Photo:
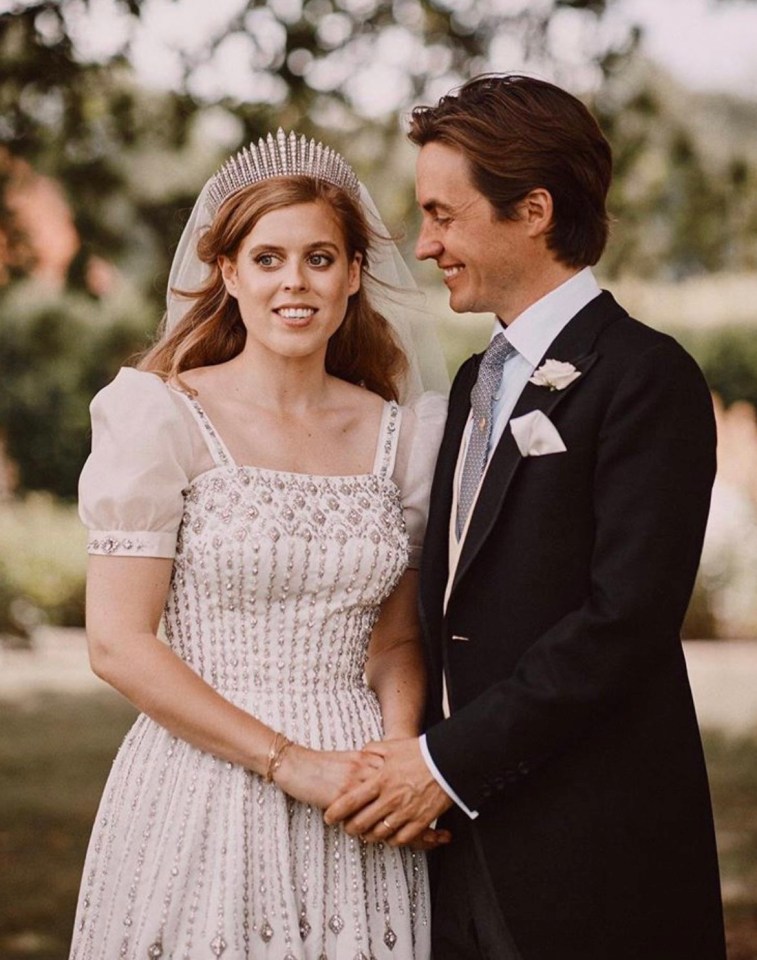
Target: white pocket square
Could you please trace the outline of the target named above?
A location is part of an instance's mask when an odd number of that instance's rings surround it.
[[[546,415],[537,409],[527,414],[510,420],[509,424],[520,452],[523,457],[565,452],[567,449],[558,431]]]

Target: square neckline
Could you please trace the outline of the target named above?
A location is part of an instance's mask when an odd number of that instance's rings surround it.
[[[249,471],[266,474],[317,480],[352,480],[376,477],[383,480],[388,480],[395,486],[392,476],[395,464],[401,419],[401,408],[395,400],[381,400],[383,404],[371,471],[347,474],[327,474],[285,470],[251,464],[241,464],[232,456],[223,438],[197,397],[166,381],[162,381],[168,389],[182,398],[190,412],[210,453],[214,467],[199,474],[194,480],[219,468]]]

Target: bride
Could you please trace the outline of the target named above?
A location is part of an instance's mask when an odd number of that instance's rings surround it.
[[[346,787],[368,777],[382,759],[360,750],[370,740],[415,736],[420,728],[424,680],[414,593],[428,492],[445,410],[439,395],[417,396],[421,381],[443,383],[443,372],[418,371],[419,349],[434,367],[434,341],[368,275],[389,273],[397,258],[375,236],[369,199],[342,157],[319,144],[279,133],[231,158],[203,189],[176,254],[163,333],[136,369],[126,368],[92,401],[93,447],[80,481],[80,513],[88,528],[87,631],[92,668],[142,711],[120,749],[101,802],[84,869],[71,956],[78,960],[221,957],[331,960],[399,957],[425,960],[429,953],[427,880],[422,852],[361,841],[324,824],[321,813]],[[424,846],[445,842],[449,836],[428,830]],[[412,405],[397,404],[402,391],[416,395]]]

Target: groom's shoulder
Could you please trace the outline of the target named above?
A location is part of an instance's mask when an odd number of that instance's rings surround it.
[[[602,351],[619,351],[627,358],[638,356],[651,352],[670,355],[682,355],[689,356],[683,347],[672,335],[658,329],[622,310],[612,323],[607,324],[601,332],[597,340],[597,346]]]
[[[676,371],[700,379],[702,375],[697,363],[679,342],[670,334],[655,328],[624,311],[604,328],[597,339],[596,347],[607,359],[615,358],[627,372],[631,367],[667,370],[671,375]]]

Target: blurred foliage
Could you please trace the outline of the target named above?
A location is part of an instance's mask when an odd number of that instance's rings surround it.
[[[164,177],[165,196],[156,196],[140,178],[146,159],[155,151],[180,162],[191,119],[199,106],[177,95],[155,97],[134,89],[129,69],[119,57],[112,64],[82,63],[76,56],[69,35],[53,26],[63,12],[56,3],[32,4],[16,15],[6,14],[0,17],[0,57],[5,67],[0,88],[0,139],[12,157],[28,161],[36,171],[54,177],[62,186],[72,208],[85,255],[90,252],[117,262],[145,245],[160,257],[177,207],[193,203],[195,188]],[[6,203],[0,210],[0,228],[12,237],[17,234],[14,218]],[[82,275],[74,269],[69,279],[73,287],[82,287]],[[5,163],[2,177],[7,183],[13,179],[14,170]]]
[[[601,262],[603,272],[611,278],[624,274],[671,280],[718,271],[753,271],[757,266],[757,152],[749,132],[757,120],[757,103],[741,102],[723,95],[694,94],[676,87],[667,76],[651,66],[639,64],[619,77],[608,80],[593,107],[614,151],[614,180],[607,203],[613,220],[609,246]]]
[[[201,46],[182,51],[166,45],[165,55],[178,61],[179,76],[174,92],[148,93],[136,86],[130,61],[151,4],[112,0],[109,53],[86,57],[86,18],[96,6],[87,0],[15,2],[0,18],[0,141],[14,158],[20,158],[63,184],[86,250],[125,266],[136,259],[142,268],[132,279],[145,282],[148,293],[163,286],[166,261],[180,230],[175,211],[192,203],[200,185],[230,147],[247,141],[278,124],[312,134],[328,128],[328,140],[337,146],[359,127],[374,126],[381,131],[384,154],[401,135],[392,111],[370,119],[363,113],[377,86],[396,90],[398,107],[451,87],[471,74],[488,68],[503,35],[536,58],[558,62],[560,54],[547,29],[555,14],[578,16],[589,30],[605,10],[608,0],[553,0],[535,5],[516,5],[513,12],[504,14],[496,0],[476,0],[467,5],[425,0],[346,0],[334,6],[329,0],[240,1],[238,13],[210,31]],[[247,67],[232,93],[213,78],[228,76],[224,62],[231,52]],[[632,47],[633,35],[594,55],[598,69],[607,68]],[[0,205],[0,227],[9,243],[17,242],[12,211]],[[177,16],[192,16],[192,11],[179,0],[172,0]],[[205,124],[210,108],[216,111],[214,132]],[[154,263],[145,265],[145,250]]]
[[[75,496],[78,475],[89,448],[89,403],[94,394],[110,380],[128,357],[147,345],[144,305],[132,295],[115,296],[102,303],[81,293],[70,292],[52,297],[30,284],[18,284],[2,298],[3,319],[0,325],[0,422],[4,429],[7,454],[17,465],[21,490],[47,490],[67,499]]]
[[[444,0],[276,0],[239,0],[238,12],[212,27],[198,46],[165,45],[165,57],[175,61],[175,89],[159,93],[138,88],[131,62],[154,4],[113,0],[108,51],[97,54],[86,42],[87,16],[96,12],[89,0],[15,2],[0,18],[0,141],[10,153],[63,184],[83,246],[80,264],[92,253],[114,262],[157,303],[181,224],[176,212],[190,206],[202,181],[231,148],[279,124],[326,136],[337,148],[345,145],[366,179],[378,159],[382,170],[402,137],[395,114],[415,102],[431,101],[474,73],[507,66],[507,56],[525,56],[534,71],[589,85],[588,72],[605,78],[592,104],[615,149],[616,178],[609,204],[618,226],[602,267],[611,275],[629,271],[677,277],[702,270],[757,267],[757,196],[754,152],[741,147],[739,138],[714,160],[711,129],[695,129],[695,114],[672,93],[669,79],[636,63],[637,29],[601,31],[601,19],[616,0],[547,0],[538,4],[514,4],[508,12],[495,0],[454,3]],[[19,272],[29,268],[29,256],[11,210],[2,204],[2,181],[13,177],[12,169],[0,161],[0,226]],[[413,205],[410,164],[406,175],[392,185],[404,195],[403,214]],[[581,72],[568,60],[575,45],[583,45],[588,66]],[[755,111],[733,118],[743,130],[754,129]],[[193,10],[181,0],[171,0],[177,16],[191,16]],[[231,78],[224,62],[231,56],[241,66]],[[375,109],[377,86],[387,98],[382,112]],[[73,269],[68,282],[81,286],[84,271]],[[713,116],[725,114],[714,101],[708,109]]]
[[[610,277],[624,273],[676,277],[726,266],[742,270],[757,267],[757,188],[754,153],[741,149],[739,136],[708,137],[694,121],[700,107],[732,119],[733,130],[753,130],[757,106],[733,114],[698,97],[696,110],[683,109],[672,85],[634,60],[638,31],[609,31],[603,48],[601,21],[616,0],[550,0],[537,4],[513,4],[506,13],[498,0],[271,0],[239,0],[238,13],[218,21],[195,46],[164,48],[178,70],[172,92],[140,89],[131,64],[154,4],[112,0],[107,51],[96,53],[86,31],[99,5],[88,0],[15,0],[0,17],[0,255],[11,282],[0,288],[0,421],[10,456],[19,465],[20,490],[46,489],[70,498],[88,446],[87,402],[156,326],[172,252],[199,186],[229,150],[280,123],[326,139],[349,154],[394,223],[413,217],[412,151],[405,143],[395,114],[414,102],[431,100],[472,74],[506,64],[507,50],[527,51],[536,72],[571,75],[562,59],[572,47],[561,30],[584,32],[588,66],[605,79],[592,105],[614,146],[617,176],[609,202],[617,224],[601,270]],[[47,176],[62,185],[81,245],[68,268],[64,292],[45,296],[26,279],[35,268],[35,250],[21,228],[10,189],[22,170]],[[119,292],[91,293],[90,264],[97,258],[116,266]],[[742,372],[732,389],[753,391],[754,372],[745,354],[718,361],[719,369],[741,363]],[[378,86],[394,92],[395,109],[372,113],[371,96]],[[447,345],[455,361],[468,350],[468,334]],[[183,0],[166,3],[177,17],[192,15]],[[230,77],[223,67],[233,52],[240,76]]]
[[[35,494],[23,500],[0,503],[0,634],[29,637],[36,626],[47,623],[64,626],[82,626],[84,619],[85,551],[86,533],[79,520],[74,506],[62,504],[49,495]]]
[[[746,401],[757,407],[757,337],[752,327],[735,325],[703,329],[679,328],[671,331],[679,342],[693,355],[702,369],[711,389],[718,394],[727,406],[737,401]]]
[[[88,445],[87,402],[131,352],[144,345],[143,330],[156,327],[173,248],[202,181],[230,149],[280,123],[313,134],[326,126],[329,142],[352,141],[360,130],[363,157],[372,167],[380,156],[384,172],[392,165],[386,158],[403,138],[392,112],[372,119],[360,114],[361,97],[381,76],[387,85],[393,77],[405,102],[430,93],[434,82],[447,89],[471,73],[484,69],[498,39],[505,34],[538,56],[559,60],[547,26],[556,14],[573,14],[592,26],[605,10],[605,0],[557,0],[505,14],[494,0],[480,0],[468,6],[423,0],[348,0],[334,7],[329,0],[240,2],[238,14],[215,26],[192,51],[165,50],[178,58],[180,79],[170,93],[139,88],[130,62],[151,4],[112,0],[107,53],[95,54],[87,36],[87,18],[99,5],[83,0],[21,0],[0,17],[0,254],[11,282],[0,288],[0,421],[10,458],[18,464],[20,491],[43,489],[71,498]],[[46,175],[62,186],[81,246],[68,267],[65,292],[46,296],[25,280],[42,254],[24,234],[12,199],[21,178]],[[247,94],[214,88],[208,77],[223,76],[230,45],[245,49]],[[94,257],[116,266],[127,292],[92,296],[89,267]],[[633,44],[625,37],[615,49],[596,52],[597,69],[602,69]],[[410,169],[399,187],[403,213],[413,204]],[[192,13],[180,0],[173,0],[176,15]]]

